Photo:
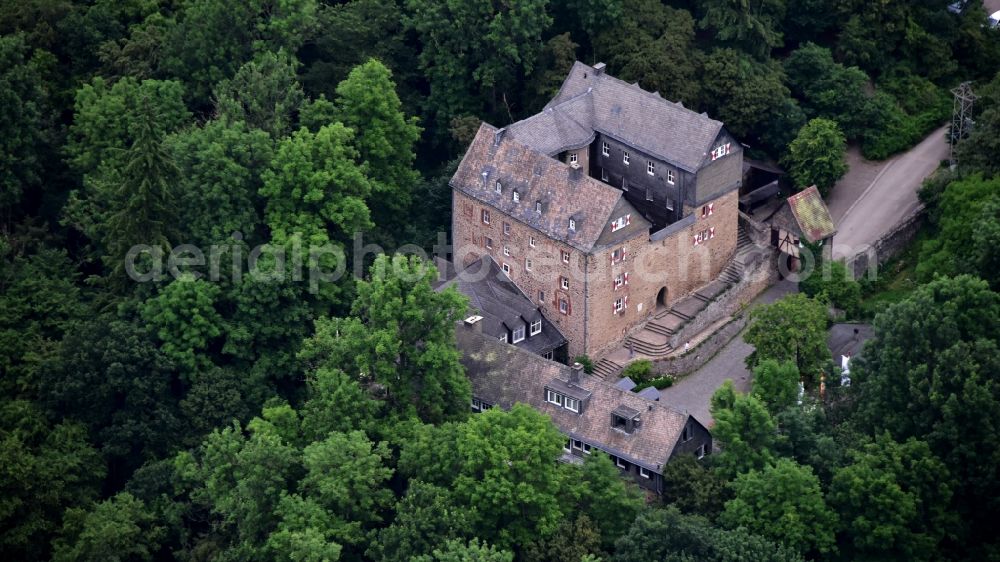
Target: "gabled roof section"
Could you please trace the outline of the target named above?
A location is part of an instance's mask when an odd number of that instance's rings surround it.
[[[460,324],[456,330],[457,345],[462,355],[461,361],[472,384],[474,397],[509,410],[516,403],[526,404],[549,416],[562,433],[661,474],[662,467],[669,459],[690,416],[617,387],[612,383],[582,373],[577,383],[570,383],[571,368],[484,336],[473,327]],[[545,388],[568,386],[578,389],[580,395],[587,394],[587,403],[579,414],[545,401]],[[635,412],[642,422],[630,435],[611,426],[611,413],[616,411]]]
[[[811,243],[826,239],[835,234],[837,230],[827,207],[815,185],[787,198],[787,202],[796,221],[801,235]]]
[[[549,351],[563,345],[567,340],[554,324],[545,319],[538,306],[505,274],[491,256],[487,255],[469,265],[466,269],[453,273],[453,277],[434,287],[438,292],[452,286],[469,298],[469,307],[484,318],[480,321],[483,333],[498,339],[514,329],[538,320],[542,320],[542,331],[535,335],[526,334],[526,339],[516,345],[537,352]],[[451,268],[450,262],[437,263],[439,270]]]
[[[558,94],[545,107],[541,113],[510,126],[511,133],[524,142],[550,155],[585,144],[598,131],[692,173],[702,167],[723,127],[722,123],[686,108],[682,104],[664,99],[657,93],[647,92],[635,84],[629,84],[577,61],[564,81]]]
[[[529,225],[551,238],[565,243],[584,252],[590,251],[601,235],[622,195],[621,191],[588,176],[585,171],[573,168],[517,140],[503,131],[483,123],[449,184],[471,197],[498,209],[508,216]],[[501,182],[502,192],[497,194],[495,188],[497,180]],[[542,213],[536,212],[536,202],[542,203]],[[519,200],[515,202],[512,196],[513,190],[517,190]],[[572,217],[576,228],[571,230],[568,223]]]

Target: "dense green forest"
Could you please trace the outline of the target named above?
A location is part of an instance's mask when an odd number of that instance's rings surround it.
[[[584,561],[1000,560],[1000,436],[1000,52],[1000,30],[991,29],[978,2],[950,12],[951,0],[521,0],[19,0],[0,3],[0,553],[5,560]],[[481,119],[501,126],[541,109],[575,60],[607,62],[610,73],[719,119],[758,156],[788,164],[795,182],[831,184],[844,170],[808,159],[809,148],[859,143],[867,157],[883,158],[909,147],[950,115],[949,88],[970,79],[979,93],[973,133],[958,144],[960,166],[937,175],[921,192],[930,213],[929,235],[919,249],[919,288],[875,317],[875,336],[845,389],[832,383],[823,402],[813,397],[818,372],[833,374],[824,347],[825,300],[858,299],[854,285],[820,286],[752,313],[754,388],[748,396],[723,386],[712,404],[721,453],[700,463],[688,457],[669,464],[666,496],[646,502],[600,454],[579,466],[556,463],[564,440],[547,418],[526,407],[469,416],[469,388],[454,345],[453,322],[466,311],[463,296],[430,290],[432,274],[418,259],[379,257],[354,245],[356,234],[389,252],[407,243],[429,248],[450,223],[450,174]],[[321,283],[279,256],[301,247],[325,247],[297,265],[311,272],[331,269],[342,254],[364,274]],[[210,276],[204,260],[167,260],[170,247],[199,247],[222,274]],[[803,352],[791,357],[776,338],[797,338]],[[797,401],[800,372],[811,380],[805,401]]]

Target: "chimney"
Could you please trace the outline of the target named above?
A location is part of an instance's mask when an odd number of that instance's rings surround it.
[[[584,368],[582,364],[576,361],[571,367],[571,369],[568,382],[569,384],[578,385],[580,380],[580,376],[582,373]]]
[[[478,315],[473,315],[465,318],[464,322],[465,329],[473,331],[476,333],[482,333],[482,321],[483,317]]]
[[[570,164],[569,180],[573,182],[577,182],[581,179],[582,175],[582,170],[577,162]]]
[[[606,64],[602,62],[598,63],[593,66],[595,76],[603,74],[606,68]]]
[[[499,128],[494,134],[494,145],[499,146],[502,140],[505,133],[505,128]]]

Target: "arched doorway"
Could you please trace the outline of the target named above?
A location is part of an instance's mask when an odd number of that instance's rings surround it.
[[[658,306],[666,307],[668,303],[667,301],[668,297],[668,292],[666,287],[664,286],[658,292],[656,301]]]

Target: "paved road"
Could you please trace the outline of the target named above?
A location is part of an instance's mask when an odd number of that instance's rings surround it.
[[[919,203],[916,194],[924,178],[932,173],[948,155],[949,148],[945,138],[946,126],[932,133],[914,148],[887,161],[859,196],[857,192],[857,174],[870,175],[872,170],[870,164],[856,169],[853,175],[851,171],[832,189],[831,204],[838,231],[834,238],[834,257],[844,257],[853,255],[884,234],[915,209]],[[852,203],[844,211],[845,201],[851,199]],[[837,193],[838,187],[845,187],[841,193]]]
[[[706,427],[710,427],[712,420],[709,410],[711,395],[728,379],[732,379],[738,390],[748,391],[750,386],[750,372],[746,369],[744,360],[753,350],[752,346],[745,343],[740,335],[733,339],[699,370],[685,377],[672,387],[661,390],[661,401],[678,410],[688,412]],[[759,303],[769,303],[789,293],[797,291],[797,285],[787,281],[782,281],[762,293],[754,302]]]

